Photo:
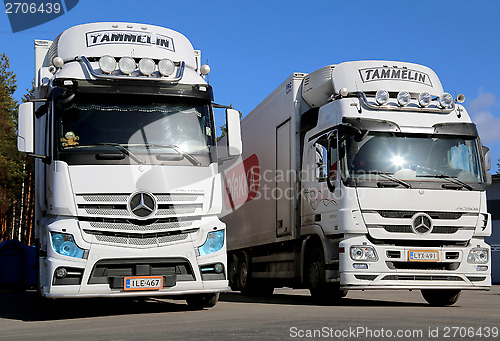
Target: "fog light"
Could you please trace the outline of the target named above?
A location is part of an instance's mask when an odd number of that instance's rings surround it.
[[[116,68],[116,61],[112,56],[106,55],[104,56],[102,56],[99,60],[99,66],[101,70],[105,73],[109,73],[113,72]]]
[[[421,107],[425,107],[429,106],[432,100],[432,96],[428,93],[427,92],[423,92],[419,94],[418,100],[419,104]]]
[[[153,60],[149,58],[144,58],[139,61],[139,69],[142,74],[148,76],[152,74],[154,72],[155,68],[155,64]]]
[[[398,104],[401,106],[406,106],[410,103],[411,97],[410,93],[407,91],[403,90],[398,93],[397,98]]]
[[[164,76],[168,76],[172,74],[175,70],[175,66],[173,62],[171,60],[167,59],[162,59],[158,64],[158,69],[160,74]]]
[[[214,267],[214,271],[217,273],[222,273],[224,271],[224,267],[223,264],[219,263],[216,263]]]
[[[362,263],[354,263],[353,266],[353,268],[358,269],[368,269],[368,264]]]
[[[448,93],[443,93],[445,94],[442,94],[439,100],[440,106],[445,109],[449,109],[452,107],[453,103],[453,99],[452,95]]]
[[[136,67],[136,63],[134,59],[130,57],[122,57],[119,62],[119,68],[122,73],[126,74],[130,74],[134,71]]]
[[[68,273],[66,269],[62,267],[58,268],[57,268],[55,272],[55,276],[58,278],[64,278],[66,277]]]
[[[389,95],[388,91],[384,90],[378,90],[376,93],[375,98],[378,105],[382,105],[386,104],[389,100]]]

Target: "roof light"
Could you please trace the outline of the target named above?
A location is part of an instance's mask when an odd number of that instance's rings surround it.
[[[432,96],[427,92],[423,92],[419,94],[418,100],[419,104],[421,107],[425,107],[429,106],[432,100]]]
[[[107,55],[103,56],[99,59],[99,66],[101,70],[105,73],[109,73],[113,72],[116,68],[116,61],[114,58],[114,57]]]
[[[445,93],[440,96],[439,101],[440,106],[445,109],[449,109],[452,108],[453,104],[453,99],[452,95],[448,93]]]
[[[161,75],[165,76],[169,76],[170,75],[175,71],[175,66],[173,62],[171,60],[167,59],[163,59],[159,61],[158,65],[158,69]]]
[[[60,68],[62,68],[64,64],[64,60],[60,57],[54,57],[52,61],[52,63],[55,67]]]
[[[339,95],[342,97],[346,97],[349,93],[348,89],[344,87],[345,88],[341,88],[339,91]]]
[[[142,74],[148,76],[152,74],[154,72],[155,68],[155,64],[153,60],[149,58],[142,58],[139,62],[139,69]]]
[[[200,70],[201,74],[206,75],[208,75],[210,72],[211,71],[210,66],[205,64],[200,67]]]
[[[387,103],[389,99],[389,95],[388,91],[381,89],[383,90],[378,90],[376,93],[375,98],[378,105],[383,105]]]
[[[122,57],[119,61],[119,63],[118,63],[120,71],[125,74],[131,74],[136,68],[136,63],[134,59],[130,57]]]
[[[411,97],[410,93],[408,91],[404,90],[403,90],[398,93],[397,98],[398,104],[401,106],[406,106],[410,103]]]
[[[457,97],[457,99],[456,99],[458,103],[463,103],[465,100],[465,96],[463,94],[459,94]]]

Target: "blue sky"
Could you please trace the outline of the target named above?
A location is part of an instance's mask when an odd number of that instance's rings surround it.
[[[60,32],[74,25],[98,21],[121,21],[153,24],[174,29],[186,35],[196,49],[202,50],[202,57],[212,67],[209,79],[214,89],[216,103],[232,104],[246,115],[293,72],[310,72],[327,65],[353,60],[376,59],[407,61],[429,66],[438,74],[445,90],[455,96],[462,92],[466,97],[465,105],[477,125],[483,141],[492,151],[493,174],[497,169],[497,161],[500,157],[500,0],[464,0],[446,1],[440,0],[396,1],[313,1],[277,0],[231,1],[81,0],[74,8],[62,16],[42,25],[13,34],[6,13],[0,14],[1,51],[10,57],[12,70],[17,74],[18,84],[16,99],[20,99],[30,85],[34,74],[33,39],[54,39]],[[216,115],[218,125],[224,123],[222,112]]]

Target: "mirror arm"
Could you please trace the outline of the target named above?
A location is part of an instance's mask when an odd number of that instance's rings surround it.
[[[333,193],[335,189],[335,187],[333,183],[331,181],[331,175],[330,173],[331,171],[328,165],[328,161],[331,160],[331,143],[333,132],[332,132],[328,135],[327,140],[327,169],[326,180],[328,189]]]

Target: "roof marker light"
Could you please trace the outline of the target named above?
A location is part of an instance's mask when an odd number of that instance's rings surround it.
[[[348,89],[346,88],[341,88],[339,91],[339,95],[342,97],[346,97],[349,93]]]
[[[440,106],[445,109],[449,109],[452,108],[453,104],[453,99],[452,95],[448,93],[445,93],[440,96],[439,101]]]
[[[122,57],[119,61],[118,65],[121,72],[128,75],[132,73],[136,68],[136,63],[134,59],[130,57]]]
[[[142,74],[148,76],[152,74],[154,72],[155,68],[155,64],[153,60],[149,58],[142,58],[139,62],[139,69]]]
[[[382,105],[386,104],[389,100],[389,94],[387,90],[385,90],[381,89],[376,92],[375,98],[378,105]]]
[[[60,57],[54,57],[52,61],[52,63],[55,67],[60,68],[62,68],[64,64],[64,60]]]
[[[208,75],[210,72],[211,71],[210,66],[205,64],[200,67],[200,70],[201,74],[206,75]]]
[[[101,70],[105,73],[110,73],[114,71],[116,67],[116,61],[114,58],[114,57],[107,55],[103,56],[99,59],[99,66]]]
[[[158,65],[158,69],[161,75],[165,76],[169,76],[170,75],[175,71],[175,66],[173,62],[171,60],[167,59],[163,59],[159,61]]]
[[[399,92],[397,96],[397,100],[399,105],[404,107],[405,106],[406,106],[410,103],[411,97],[410,93],[408,92],[409,91],[403,90]]]
[[[427,92],[423,92],[419,94],[418,100],[419,104],[421,107],[425,107],[429,106],[432,100],[432,96]]]

